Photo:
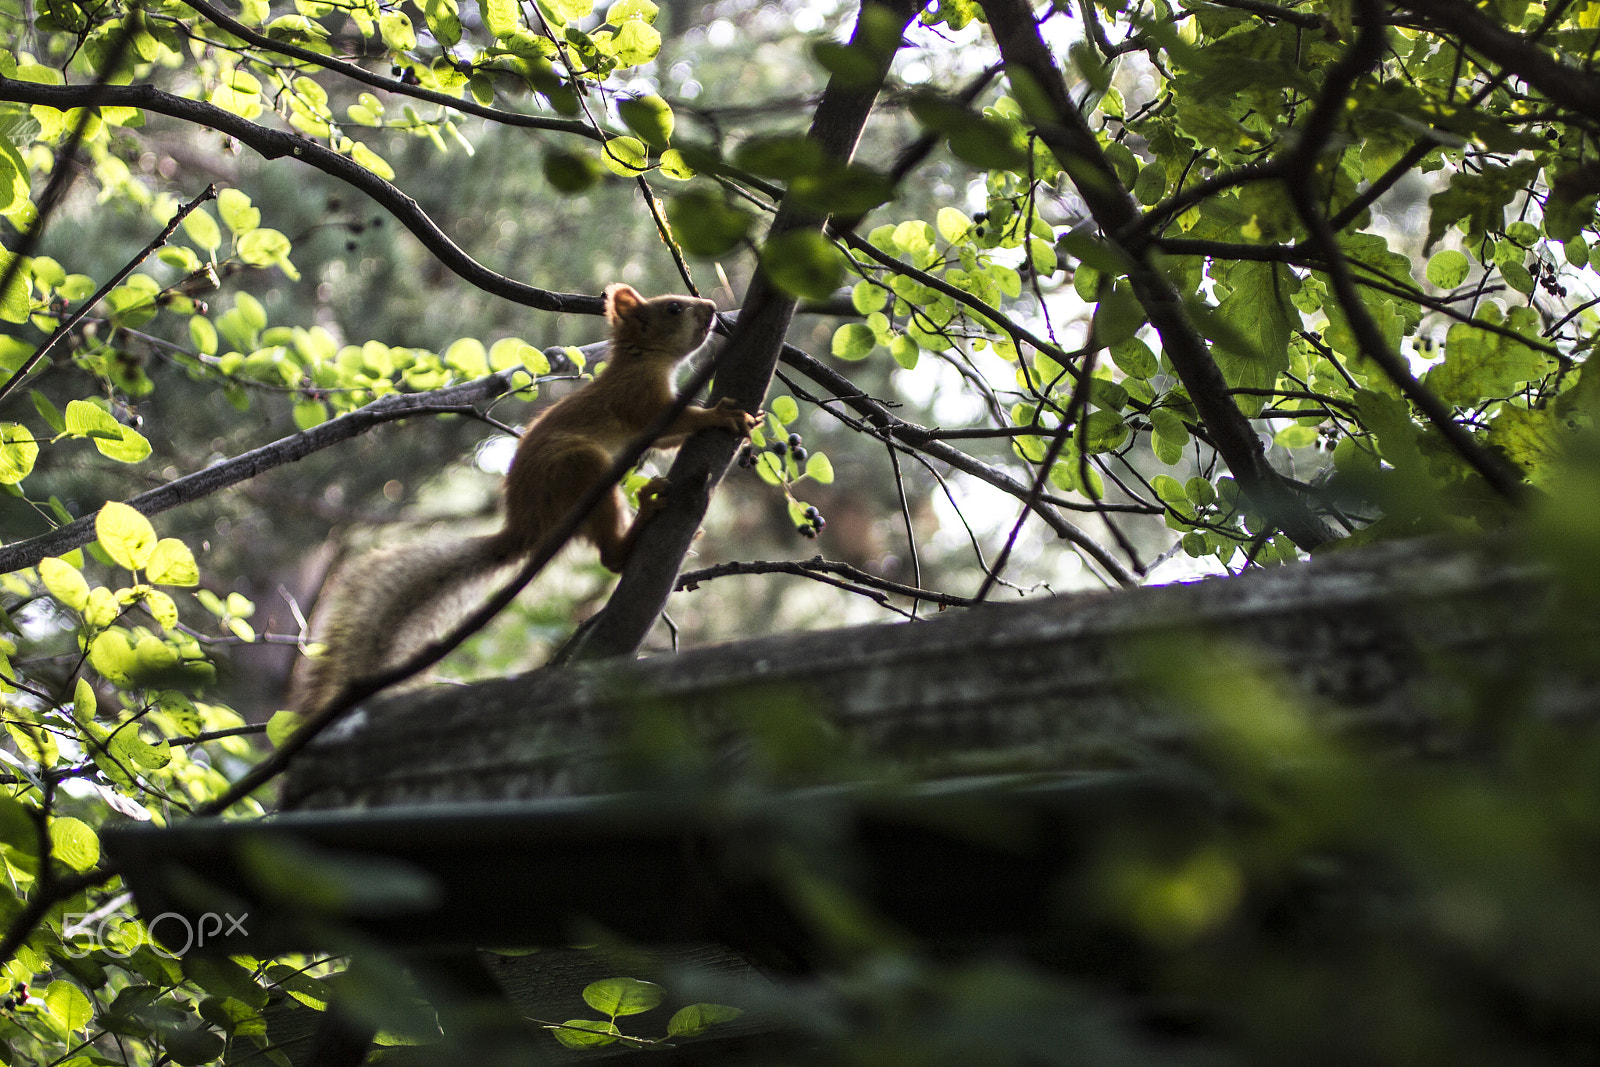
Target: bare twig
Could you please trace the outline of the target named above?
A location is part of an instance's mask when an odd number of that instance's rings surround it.
[[[217,191],[213,183],[178,210],[155,238],[121,268],[90,297],[81,303],[63,319],[47,340],[0,385],[0,401],[10,394],[23,380],[33,367],[46,358],[62,340],[66,338],[87,313],[119,285],[147,258],[165,245],[182,221],[202,203],[215,198]],[[0,281],[0,292],[4,292],[4,283]]]

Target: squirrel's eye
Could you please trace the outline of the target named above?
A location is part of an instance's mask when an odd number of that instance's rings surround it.
[[[670,313],[675,315],[681,313],[683,309],[681,302],[675,301],[671,301],[667,306]]]

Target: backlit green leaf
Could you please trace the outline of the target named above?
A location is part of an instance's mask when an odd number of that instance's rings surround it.
[[[664,993],[663,988],[655,983],[631,978],[613,978],[595,982],[585,987],[582,994],[584,1001],[598,1012],[614,1017],[636,1014],[653,1009],[661,1003]]]
[[[95,524],[97,537],[102,548],[120,565],[130,570],[143,569],[154,554],[158,540],[154,528],[144,515],[126,504],[113,501],[105,504],[97,514]]]

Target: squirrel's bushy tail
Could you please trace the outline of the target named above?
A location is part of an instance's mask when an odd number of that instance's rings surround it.
[[[486,579],[519,555],[500,534],[470,539],[410,544],[372,551],[341,566],[319,599],[326,611],[319,611],[313,626],[314,639],[324,646],[320,654],[303,661],[290,698],[293,710],[306,715],[321,709],[353,680],[396,667],[445,632],[477,604]]]

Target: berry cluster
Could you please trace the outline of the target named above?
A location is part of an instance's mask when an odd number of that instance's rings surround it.
[[[807,506],[804,513],[805,522],[796,526],[797,533],[809,539],[815,539],[826,526],[826,521],[821,514],[818,508],[814,506]]]
[[[1567,297],[1568,293],[1566,287],[1560,284],[1557,279],[1557,268],[1553,265],[1546,264],[1542,261],[1535,260],[1530,270],[1531,277],[1548,293],[1553,296]]]
[[[25,1004],[29,999],[29,992],[26,984],[19,982],[14,986],[11,994],[0,1000],[0,1011],[11,1012]]]
[[[791,454],[797,464],[804,465],[809,454],[803,445],[803,439],[799,433],[790,433],[786,441],[776,441],[761,450],[773,453],[781,459]],[[757,451],[748,440],[743,446],[738,457],[738,465],[743,469],[753,468],[757,461]]]

